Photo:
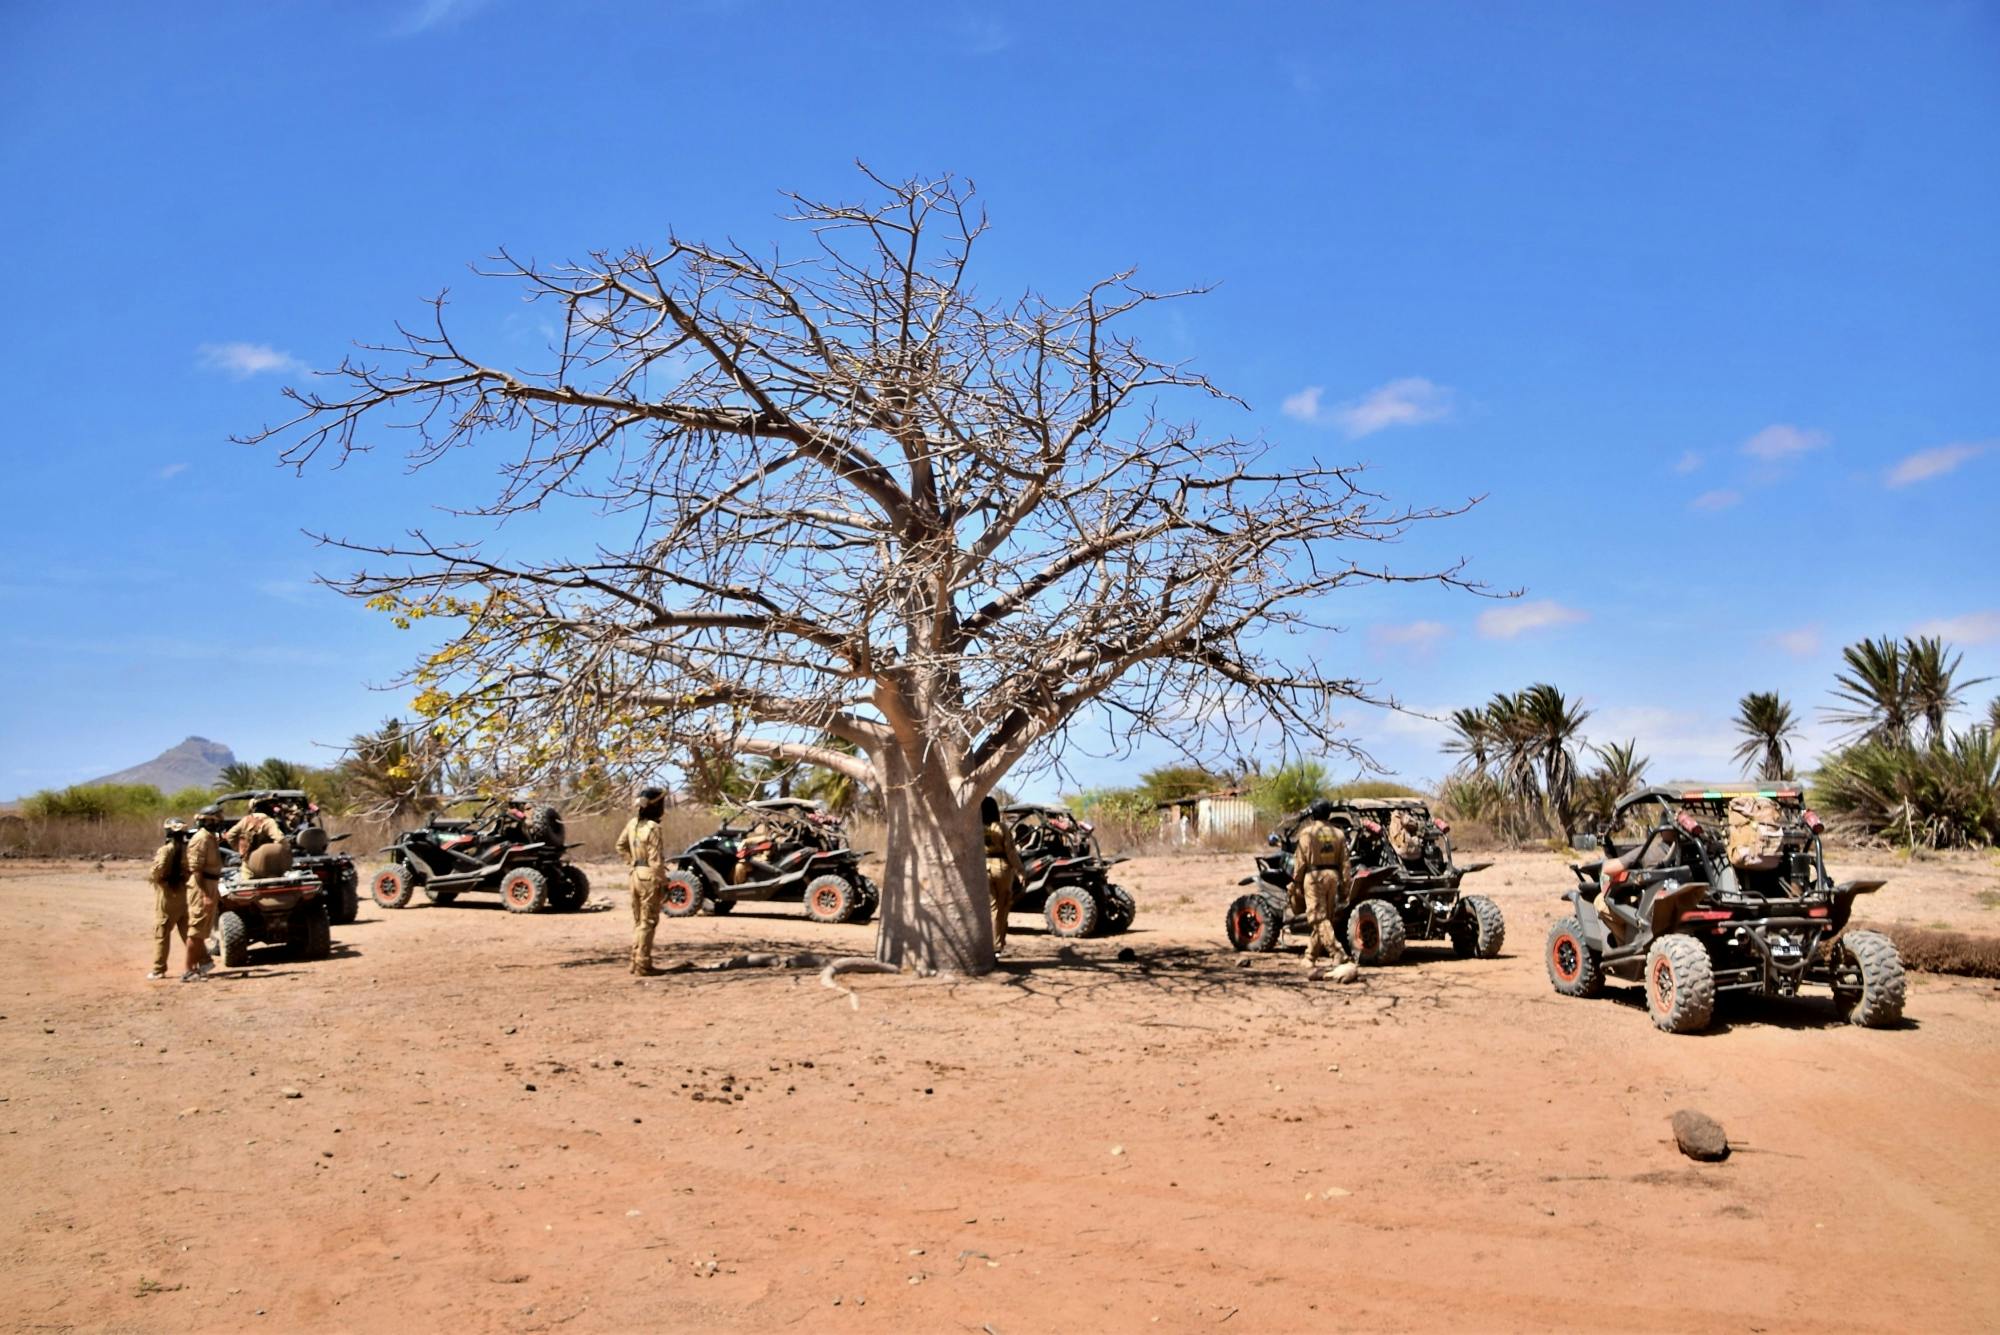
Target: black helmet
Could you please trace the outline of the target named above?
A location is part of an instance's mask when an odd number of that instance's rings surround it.
[[[640,789],[637,796],[637,809],[642,812],[659,809],[664,805],[665,791],[659,787],[650,785]]]
[[[221,822],[224,817],[219,803],[211,803],[199,809],[195,817],[196,823],[202,825]]]
[[[1334,804],[1324,797],[1317,799],[1308,806],[1307,811],[1309,818],[1318,821],[1326,821],[1333,816],[1335,809]]]

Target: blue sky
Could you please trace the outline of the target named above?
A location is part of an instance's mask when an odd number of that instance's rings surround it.
[[[1413,565],[1462,555],[1513,604],[1399,590],[1344,596],[1335,656],[1419,708],[1439,711],[1545,678],[1587,701],[1596,740],[1636,736],[1659,778],[1725,771],[1732,705],[1746,689],[1778,689],[1817,715],[1843,643],[1868,634],[1942,630],[1965,650],[1968,673],[2000,673],[2000,224],[2000,9],[1991,4],[913,5],[357,0],[353,3],[13,5],[0,10],[0,238],[14,257],[4,351],[13,389],[0,494],[0,796],[93,776],[200,733],[250,755],[307,757],[402,708],[385,683],[415,652],[410,637],[311,582],[347,566],[300,530],[382,539],[433,517],[431,486],[382,456],[298,477],[226,439],[280,412],[277,387],[454,287],[462,327],[531,356],[537,334],[509,292],[477,289],[466,266],[501,246],[546,259],[686,234],[774,240],[779,190],[856,195],[855,157],[895,176],[951,170],[976,180],[996,223],[980,286],[1062,293],[1131,263],[1154,285],[1220,284],[1155,330],[1154,350],[1193,356],[1285,450],[1372,463],[1376,486],[1413,503],[1486,496],[1473,515],[1413,537],[1400,555]],[[1436,729],[1418,719],[1354,712],[1350,735],[1405,777],[1439,774]],[[1080,759],[1080,780],[1118,777]]]

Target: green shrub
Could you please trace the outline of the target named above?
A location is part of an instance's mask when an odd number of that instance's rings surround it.
[[[1885,741],[1862,741],[1834,754],[1823,763],[1814,783],[1814,797],[1828,812],[1866,834],[1908,846],[1942,847],[1985,846],[2000,842],[2000,748],[1991,729],[1976,727],[1924,745]]]
[[[116,784],[89,784],[38,792],[23,802],[24,811],[31,817],[50,819],[66,818],[92,820],[154,816],[165,808],[165,797],[154,785]]]

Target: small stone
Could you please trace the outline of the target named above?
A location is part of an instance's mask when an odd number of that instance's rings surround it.
[[[392,1172],[392,1177],[397,1180],[406,1180],[408,1176],[406,1172],[398,1170]]]
[[[1691,1109],[1680,1109],[1673,1114],[1671,1121],[1676,1141],[1681,1152],[1688,1157],[1703,1162],[1717,1162],[1726,1158],[1731,1150],[1723,1129],[1717,1122],[1705,1114]]]
[[[1136,951],[1131,947],[1127,946],[1122,948],[1117,952],[1116,959],[1121,962],[1131,962],[1136,961],[1137,957]]]
[[[302,1098],[302,1092],[296,1088],[288,1087],[281,1088],[282,1097],[288,1099],[297,1099]]]
[[[640,1217],[643,1211],[636,1209],[629,1209],[626,1213],[626,1217],[631,1218]]]
[[[508,1035],[513,1035],[517,1032],[517,1028],[514,1026],[508,1026],[503,1029],[503,1034]]]
[[[1122,1157],[1125,1153],[1123,1145],[1115,1145],[1109,1150],[1111,1157]]]
[[[524,1083],[524,1089],[528,1092],[537,1092],[537,1086],[533,1083]]]
[[[201,1111],[199,1106],[192,1106],[182,1110],[178,1115],[183,1118],[198,1115]]]
[[[1253,965],[1253,960],[1246,956],[1237,961],[1237,967],[1240,969],[1250,969]]]
[[[1351,1192],[1346,1189],[1338,1187],[1331,1187],[1324,1190],[1321,1194],[1321,1198],[1328,1200],[1350,1196]]]

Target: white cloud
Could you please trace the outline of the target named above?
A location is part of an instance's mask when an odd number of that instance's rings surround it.
[[[1482,612],[1476,621],[1479,634],[1487,638],[1510,639],[1527,632],[1586,621],[1589,614],[1551,600],[1536,600],[1511,604]]]
[[[1742,493],[1732,489],[1715,489],[1703,493],[1690,501],[1690,508],[1698,511],[1713,512],[1730,508],[1740,503],[1743,499]]]
[[[2000,639],[2000,611],[1980,611],[1949,618],[1929,620],[1916,627],[1916,633],[1923,636],[1938,637],[1950,642],[1978,644]]]
[[[1393,426],[1417,425],[1447,419],[1453,410],[1453,391],[1420,376],[1395,379],[1373,390],[1360,399],[1329,408],[1323,403],[1323,386],[1310,386],[1284,399],[1280,408],[1289,417],[1312,424],[1337,426],[1349,439],[1358,439]]]
[[[1431,650],[1450,633],[1448,626],[1436,621],[1419,620],[1408,623],[1379,624],[1371,627],[1369,633],[1371,640],[1378,645],[1388,647],[1405,647],[1420,652]]]
[[[1790,458],[1825,446],[1831,439],[1826,431],[1785,424],[1774,424],[1761,430],[1747,440],[1742,447],[1742,452],[1750,457],[1767,461],[1775,461]]]
[[[157,479],[163,481],[170,480],[188,469],[190,465],[185,462],[175,462],[158,469],[155,475]]]
[[[1817,623],[1796,628],[1775,632],[1768,637],[1771,643],[1784,652],[1796,657],[1810,657],[1818,652],[1821,642],[1821,631]]]
[[[305,363],[287,353],[279,351],[267,345],[242,342],[230,342],[218,344],[203,344],[197,349],[201,365],[206,369],[222,371],[238,379],[266,373],[287,373],[302,372],[308,369]]]
[[[1992,448],[1989,443],[1955,443],[1948,445],[1917,451],[1900,460],[1884,477],[1889,487],[1901,487],[1949,474],[1966,462]]]
[[[1703,455],[1693,450],[1688,450],[1683,452],[1672,468],[1674,472],[1681,475],[1687,475],[1696,471],[1702,466],[1704,459]]]

